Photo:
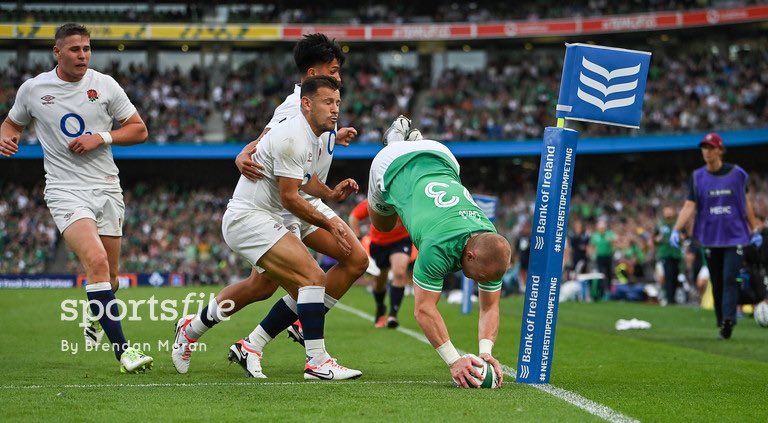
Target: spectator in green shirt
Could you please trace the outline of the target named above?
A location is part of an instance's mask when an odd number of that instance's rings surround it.
[[[678,281],[678,277],[682,255],[680,249],[674,247],[670,244],[669,239],[673,229],[676,217],[675,210],[668,206],[663,208],[662,215],[662,219],[657,223],[654,241],[656,248],[656,259],[662,263],[664,275],[664,280],[663,284],[666,295],[666,304],[672,305],[675,304],[675,297]]]
[[[603,297],[611,291],[611,282],[613,278],[613,263],[614,243],[617,238],[616,234],[612,231],[608,229],[606,220],[600,219],[597,224],[596,230],[590,239],[590,251],[595,260],[597,270],[604,275],[600,286],[599,297]]]

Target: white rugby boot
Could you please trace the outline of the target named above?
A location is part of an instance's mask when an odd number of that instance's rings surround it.
[[[394,142],[404,141],[410,129],[411,125],[411,120],[406,117],[402,115],[399,115],[385,132],[383,138],[383,145],[386,146]]]
[[[311,365],[309,361],[305,364],[304,379],[309,380],[348,380],[360,378],[362,376],[362,372],[358,370],[347,368],[337,363],[335,359],[326,355],[327,359],[318,365]]]
[[[239,364],[245,371],[247,377],[260,378],[268,378],[262,373],[261,360],[264,352],[258,352],[248,347],[244,339],[241,339],[230,347],[228,358],[230,362]]]
[[[123,353],[120,359],[121,367],[120,369],[121,373],[137,373],[152,369],[153,363],[153,358],[144,354],[139,350],[130,346]]]
[[[192,351],[194,350],[194,344],[198,341],[188,338],[186,335],[186,328],[188,327],[195,315],[188,315],[180,318],[176,324],[175,339],[172,347],[171,356],[173,364],[178,373],[185,374],[187,373],[189,369]]]

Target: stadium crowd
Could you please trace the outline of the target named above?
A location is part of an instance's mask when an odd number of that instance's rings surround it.
[[[427,138],[449,141],[468,140],[515,140],[540,139],[544,127],[553,125],[562,64],[562,52],[524,51],[490,56],[488,65],[478,72],[447,68],[430,84],[430,78],[417,69],[386,67],[351,53],[343,71],[344,92],[340,125],[356,127],[361,135],[356,142],[377,142],[392,117],[401,113],[412,116]],[[177,68],[161,71],[137,63],[122,67],[113,62],[105,71],[114,76],[137,106],[150,131],[150,142],[161,143],[183,142],[200,143],[216,128],[214,116],[224,123],[217,139],[232,142],[247,142],[256,138],[270,118],[272,112],[292,90],[297,80],[289,57],[277,55],[256,58],[223,73],[223,78],[212,70],[193,66],[188,72]],[[715,127],[721,130],[760,127],[768,120],[768,43],[763,42],[737,52],[727,53],[710,51],[660,52],[654,53],[645,98],[643,124],[639,131],[596,124],[577,125],[583,137],[598,136],[705,131]],[[4,116],[12,105],[16,89],[24,80],[44,69],[39,65],[26,69],[11,62],[0,70],[0,116]],[[25,142],[37,142],[31,130],[26,134]]]
[[[467,2],[448,0],[427,3],[411,2],[379,2],[369,1],[335,1],[332,8],[325,2],[290,2],[286,3],[262,2],[255,3],[237,2],[219,2],[218,8],[211,8],[209,3],[202,1],[171,4],[148,2],[131,4],[119,3],[112,5],[87,4],[66,8],[54,4],[26,5],[21,2],[4,6],[0,15],[0,22],[54,22],[73,21],[86,23],[97,22],[181,22],[204,23],[293,23],[354,24],[460,22],[471,22],[478,23],[505,20],[523,20],[532,21],[572,17],[593,17],[610,15],[665,11],[675,11],[716,7],[734,7],[760,3],[756,0],[636,0],[632,1],[576,0],[565,3],[551,0],[523,3],[500,3],[487,0],[475,0]]]
[[[425,92],[427,106],[417,120],[426,137],[443,140],[492,140],[540,138],[544,127],[554,125],[554,116],[563,64],[559,58],[550,55],[536,56],[522,54],[496,59],[483,70],[472,72],[450,69],[443,72],[438,83]],[[768,118],[768,45],[760,49],[742,51],[735,55],[716,54],[710,51],[697,53],[690,52],[654,53],[646,89],[643,124],[638,133],[667,133],[705,131],[711,128],[730,129],[760,127]],[[628,135],[639,131],[597,124],[582,124],[580,128],[582,136]]]
[[[138,109],[152,136],[152,142],[162,144],[172,142],[198,143],[203,141],[206,120],[212,109],[208,92],[208,79],[204,71],[195,66],[189,72],[182,72],[178,68],[162,71],[147,68],[144,64],[130,64],[124,69],[116,63],[111,63],[108,68],[100,70],[113,76],[124,89]],[[0,116],[4,119],[13,104],[17,88],[26,80],[46,70],[45,66],[38,64],[28,67],[21,67],[11,60],[6,67],[0,68]],[[33,144],[39,142],[31,126],[22,136],[22,143]]]
[[[4,182],[0,188],[0,274],[36,274],[45,273],[54,258],[59,234],[48,210],[43,200],[43,186],[39,185],[31,189],[11,183]]]
[[[192,283],[217,284],[238,280],[249,273],[248,264],[226,246],[221,235],[221,218],[232,190],[229,186],[183,188],[175,185],[141,183],[125,189],[126,211],[120,269],[125,272],[185,272]],[[572,238],[577,235],[592,237],[601,221],[606,222],[607,230],[616,235],[610,253],[615,283],[653,282],[656,260],[653,239],[663,206],[679,207],[687,196],[685,176],[668,180],[650,178],[641,182],[625,179],[607,181],[594,178],[579,181],[573,193],[570,224]],[[70,251],[64,269],[53,268],[53,259],[60,239],[52,220],[42,201],[42,185],[30,188],[14,185],[3,187],[0,199],[0,244],[3,248],[2,273],[36,274],[55,271],[82,272]],[[512,266],[518,268],[525,259],[519,246],[530,244],[530,224],[535,196],[535,181],[528,181],[504,192],[485,192],[499,196],[496,227],[517,249],[514,253]],[[768,174],[753,172],[750,178],[756,214],[762,219],[768,218]],[[346,220],[360,196],[331,206]],[[581,271],[598,270],[593,250]],[[573,264],[573,250],[566,250],[566,265]],[[519,287],[506,285],[508,293],[519,292]],[[575,233],[576,226],[583,227],[583,232]]]

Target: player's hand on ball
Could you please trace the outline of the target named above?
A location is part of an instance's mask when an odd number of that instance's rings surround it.
[[[349,255],[352,249],[347,239],[346,226],[342,223],[336,222],[332,222],[331,229],[330,231],[337,243],[341,248],[344,255]]]
[[[0,141],[0,155],[5,157],[9,157],[15,154],[18,150],[18,137],[13,136],[11,137],[3,137]]]
[[[344,180],[338,184],[334,187],[333,192],[332,199],[336,201],[344,201],[350,195],[359,191],[359,187],[357,183],[354,179],[349,178]]]
[[[490,354],[486,353],[483,353],[478,356],[488,362],[494,367],[495,372],[497,376],[497,382],[499,388],[503,385],[503,376],[504,374],[500,362],[496,359]]]
[[[256,152],[256,147],[250,148],[252,149],[242,151],[236,158],[235,163],[240,173],[248,179],[254,182],[263,178],[265,176],[260,171],[265,169],[263,165],[252,160],[252,155]]]
[[[336,144],[344,146],[349,146],[352,139],[353,139],[358,135],[357,130],[351,127],[346,127],[338,130],[336,138],[335,143]]]
[[[86,134],[78,137],[71,141],[68,146],[69,150],[75,153],[75,154],[82,155],[99,147],[106,144],[104,140],[100,135],[96,134]]]
[[[453,363],[450,367],[452,378],[460,388],[479,388],[482,379],[482,375],[480,370],[485,364],[470,357],[464,356]]]

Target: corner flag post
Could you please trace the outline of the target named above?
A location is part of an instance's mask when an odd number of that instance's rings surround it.
[[[533,220],[532,247],[530,251],[529,268],[522,319],[516,379],[518,383],[539,384],[550,383],[564,251],[567,240],[569,211],[579,132],[565,127],[566,120],[575,120],[634,128],[639,128],[644,94],[651,53],[585,44],[567,44],[557,109],[557,127],[545,127]]]

